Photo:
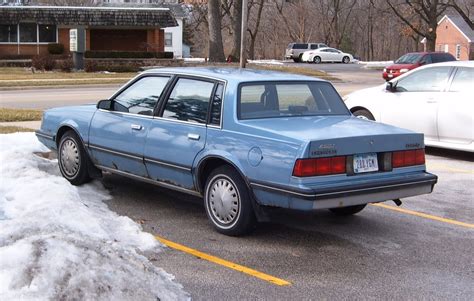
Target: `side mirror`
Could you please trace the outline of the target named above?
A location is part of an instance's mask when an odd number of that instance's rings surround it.
[[[394,83],[390,81],[386,83],[386,91],[392,92],[396,92],[396,84],[394,84]]]
[[[112,100],[106,99],[102,100],[101,100],[97,103],[97,107],[98,109],[111,110],[112,108]]]

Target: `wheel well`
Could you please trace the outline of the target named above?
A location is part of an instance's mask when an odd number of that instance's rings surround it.
[[[59,147],[59,143],[62,137],[67,131],[71,130],[75,132],[74,129],[69,126],[63,126],[59,128],[55,138],[56,146]]]
[[[357,106],[355,107],[354,107],[350,109],[351,113],[353,113],[359,110],[364,110],[368,111],[365,107]]]
[[[241,172],[231,163],[221,158],[216,157],[213,157],[206,159],[201,163],[200,162],[199,168],[197,174],[197,179],[198,189],[202,192],[204,191],[207,178],[213,170],[221,166],[229,166],[234,169],[242,176]],[[244,180],[246,182],[244,177],[242,177]]]

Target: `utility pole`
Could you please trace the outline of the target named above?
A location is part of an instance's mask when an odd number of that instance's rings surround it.
[[[246,37],[245,39],[247,28],[247,11],[248,1],[246,0],[242,0],[242,18],[241,35],[241,39],[240,60],[240,68],[245,68],[246,66]]]

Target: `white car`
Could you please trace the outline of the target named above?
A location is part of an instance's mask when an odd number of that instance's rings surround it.
[[[314,63],[329,62],[336,62],[349,63],[354,60],[353,56],[349,53],[345,53],[337,49],[328,47],[324,47],[304,52],[301,59],[302,62]]]
[[[474,152],[474,124],[473,120],[474,110],[474,61],[458,61],[432,64],[417,68],[390,81],[383,85],[354,92],[346,96],[345,103],[354,115],[364,118],[381,122],[409,129],[418,132],[425,133],[425,144],[429,146]]]

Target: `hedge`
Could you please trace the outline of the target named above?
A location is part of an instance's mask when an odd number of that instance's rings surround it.
[[[134,51],[85,51],[85,58],[139,58],[144,59],[148,58],[169,59],[173,59],[173,52],[156,52]]]

